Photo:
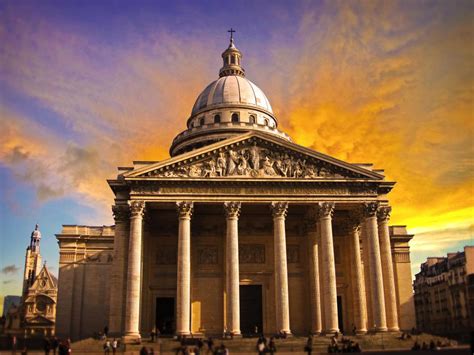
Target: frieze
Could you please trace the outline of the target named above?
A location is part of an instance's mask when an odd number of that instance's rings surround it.
[[[292,263],[300,263],[300,249],[299,245],[288,245],[287,248],[287,261],[289,264]]]
[[[161,247],[156,250],[156,254],[155,263],[158,265],[176,265],[177,261],[177,251],[176,247],[172,246],[159,246]]]
[[[213,265],[218,264],[218,248],[214,246],[204,246],[206,247],[202,247],[198,248],[198,264],[205,265]]]
[[[282,147],[272,147],[259,144],[254,140],[240,145],[233,145],[213,151],[195,162],[191,162],[192,158],[183,164],[179,163],[163,167],[147,173],[146,176],[156,177],[183,178],[217,178],[238,177],[255,178],[259,177],[274,178],[313,179],[338,178],[364,178],[364,176],[355,172],[328,163],[309,156],[304,156]]]
[[[296,187],[290,186],[286,188],[276,187],[267,188],[263,186],[255,187],[236,187],[214,186],[210,187],[204,186],[200,186],[198,190],[196,187],[178,186],[167,186],[161,188],[160,195],[185,194],[194,194],[196,193],[210,195],[234,194],[241,195],[263,194],[274,195],[285,195],[289,194],[296,195],[336,195],[340,196],[369,195],[376,195],[376,189],[354,189],[346,187],[335,188],[329,187],[328,188],[322,187],[318,188],[304,187]]]
[[[239,244],[239,264],[265,264],[265,245],[261,244]]]

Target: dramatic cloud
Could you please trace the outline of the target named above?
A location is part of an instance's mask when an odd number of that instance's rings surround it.
[[[19,271],[19,267],[15,266],[17,265],[11,264],[13,265],[8,265],[4,267],[1,269],[1,273],[6,275],[15,274]]]
[[[256,40],[236,45],[249,49],[244,54],[244,65],[250,78],[262,88],[270,99],[282,128],[298,143],[351,162],[370,162],[386,170],[388,179],[398,181],[389,197],[393,208],[392,223],[409,225],[410,231],[417,233],[412,248],[426,249],[430,239],[439,246],[447,245],[443,238],[472,243],[472,233],[474,165],[473,74],[473,5],[468,1],[443,2],[369,1],[357,2],[329,1],[315,7],[310,1],[291,16],[270,8],[271,13],[289,26],[274,29],[274,34],[264,41]],[[103,223],[111,222],[110,206],[113,196],[105,180],[114,176],[117,166],[129,165],[132,160],[161,160],[168,156],[167,150],[174,136],[182,130],[195,99],[205,85],[216,78],[224,43],[213,43],[211,33],[198,30],[185,35],[156,28],[145,34],[133,28],[119,46],[102,41],[72,28],[65,29],[32,14],[28,17],[17,16],[8,5],[0,19],[0,83],[6,91],[21,97],[33,108],[26,110],[18,100],[1,101],[2,140],[0,144],[0,163],[12,170],[17,178],[35,187],[39,201],[65,196],[71,197],[96,210]],[[288,40],[286,31],[290,28],[294,40]]]

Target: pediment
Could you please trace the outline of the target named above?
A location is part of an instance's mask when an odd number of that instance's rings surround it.
[[[49,290],[54,289],[56,288],[56,284],[55,279],[49,272],[49,271],[46,266],[43,266],[43,267],[35,279],[30,289],[32,289],[36,291],[45,291]]]
[[[26,320],[27,324],[27,326],[38,325],[53,325],[54,323],[53,321],[45,317],[40,315],[36,315],[34,318],[30,318]]]
[[[384,176],[370,170],[339,160],[277,137],[257,132],[252,132],[191,151],[158,163],[154,163],[123,174],[124,179],[137,178],[145,179],[149,178],[232,179],[296,179],[300,180],[337,179],[361,179],[382,180]]]

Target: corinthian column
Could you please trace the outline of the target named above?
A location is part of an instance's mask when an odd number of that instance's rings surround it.
[[[191,243],[190,222],[193,209],[193,203],[183,201],[177,203],[177,207],[179,220],[177,270],[177,306],[176,329],[176,335],[181,336],[190,334],[190,302],[191,280]]]
[[[353,291],[355,310],[355,325],[357,334],[365,334],[367,331],[367,319],[366,298],[364,280],[360,249],[360,221],[357,220],[352,222],[350,233],[350,238],[352,253]]]
[[[326,202],[324,203],[319,203],[319,219],[321,238],[321,247],[322,263],[325,267],[325,271],[323,274],[325,311],[325,333],[330,334],[335,333],[339,331],[338,324],[337,297],[337,291],[335,265],[332,226],[332,217],[335,204]]]
[[[388,222],[390,217],[391,207],[387,206],[384,206],[379,208],[377,212],[379,237],[380,241],[380,248],[382,263],[382,269],[384,285],[384,290],[386,309],[387,326],[389,331],[399,331],[397,305],[396,292],[392,258],[390,238],[389,233]]]
[[[274,230],[274,246],[275,268],[276,313],[277,325],[277,331],[282,333],[291,334],[290,326],[289,307],[288,282],[286,243],[285,220],[287,213],[288,203],[284,202],[274,202],[271,206],[273,216]]]
[[[318,217],[316,208],[312,205],[306,217],[306,226],[308,242],[309,242],[310,281],[311,309],[311,318],[312,322],[311,329],[311,333],[315,335],[320,334],[322,330],[321,307],[320,281],[319,266],[319,249],[320,245],[319,226],[317,222]]]
[[[110,293],[109,321],[108,321],[110,335],[119,336],[122,334],[123,324],[123,309],[124,293],[126,278],[125,276],[127,272],[125,262],[128,249],[130,214],[128,205],[114,205],[112,208],[115,222],[114,239],[114,256],[111,268],[111,274],[110,289],[114,291]]]
[[[378,208],[378,202],[372,202],[364,204],[365,220],[365,229],[367,237],[369,264],[369,269],[371,273],[370,278],[370,284],[374,326],[374,331],[387,331],[384,295],[383,277],[380,253],[376,213]]]
[[[238,242],[238,220],[241,206],[240,202],[225,202],[224,206],[226,217],[226,267],[227,319],[227,329],[232,335],[237,336],[241,335],[240,328],[240,313],[239,278],[239,265]]]
[[[130,233],[128,251],[127,287],[125,302],[125,309],[124,332],[123,340],[127,343],[139,342],[141,337],[139,331],[140,306],[141,266],[142,244],[142,223],[145,205],[145,201],[129,201],[131,217],[130,215]]]

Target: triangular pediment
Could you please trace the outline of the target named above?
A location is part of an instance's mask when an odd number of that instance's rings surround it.
[[[158,163],[151,163],[123,174],[124,179],[171,178],[212,179],[279,179],[318,180],[328,179],[332,180],[349,179],[360,179],[383,180],[384,176],[368,169],[342,161],[272,135],[258,132],[251,132],[179,155]]]
[[[46,266],[45,264],[43,267],[36,277],[30,289],[33,289],[37,291],[45,291],[53,289],[55,289],[57,284],[56,279],[49,271]]]

